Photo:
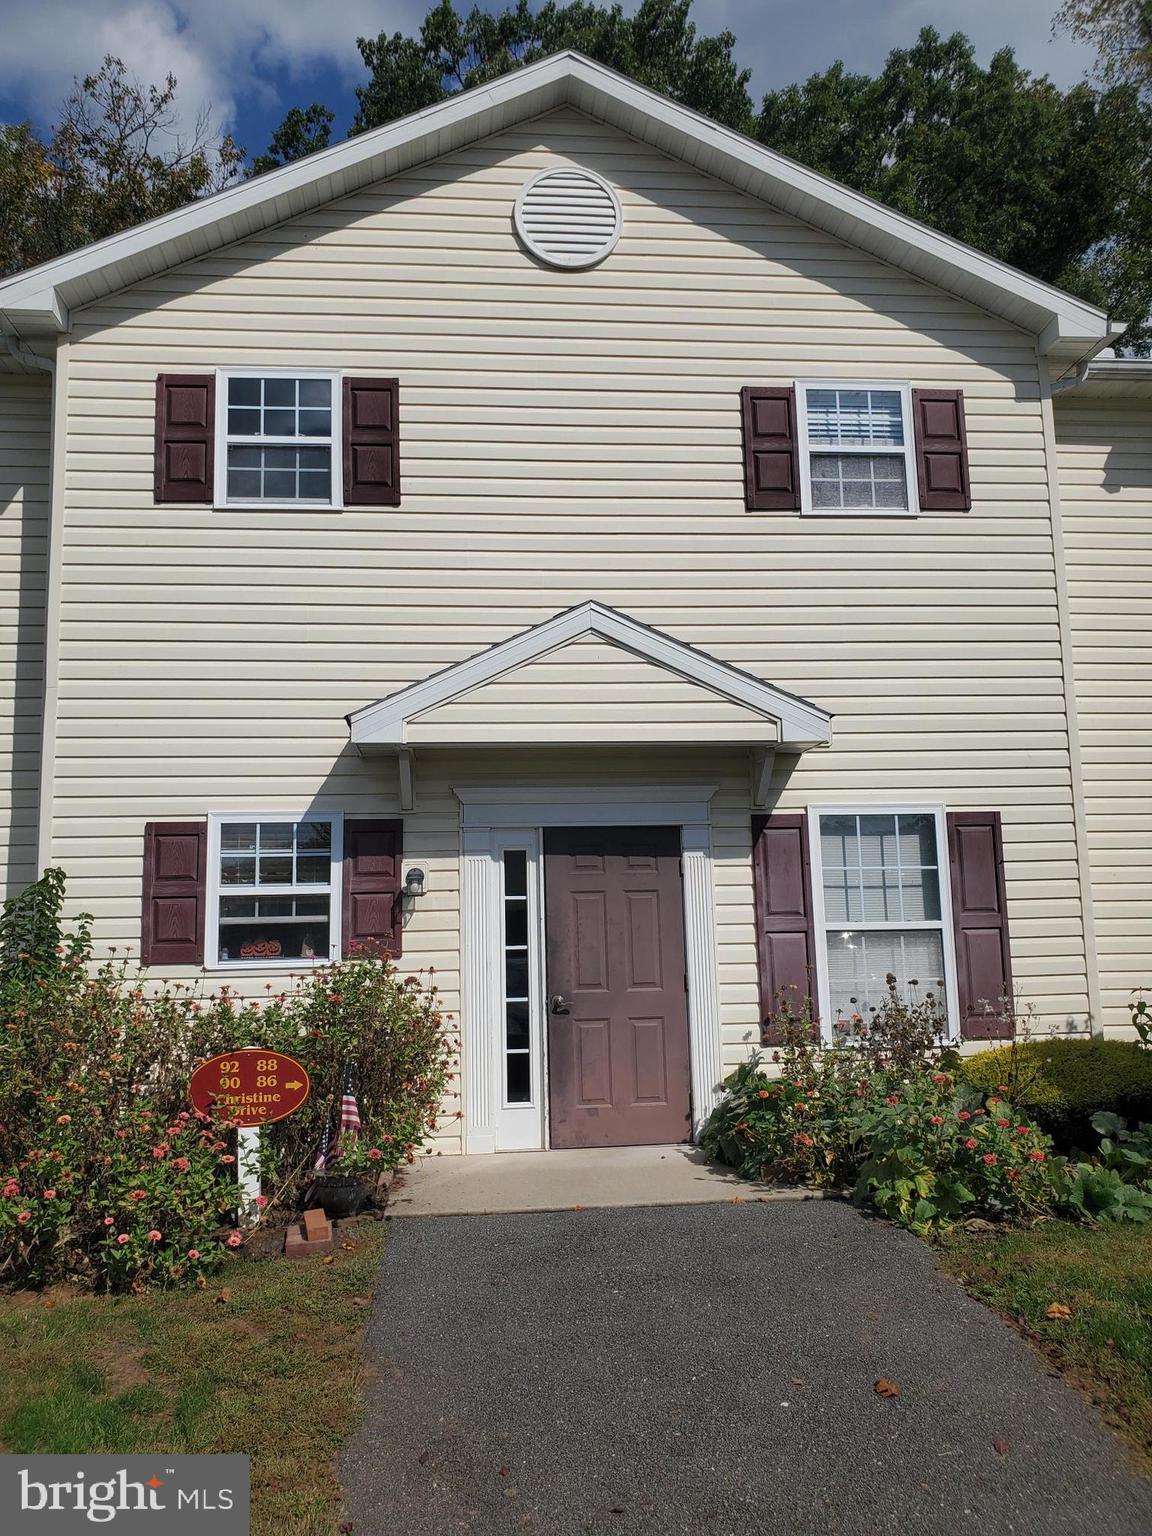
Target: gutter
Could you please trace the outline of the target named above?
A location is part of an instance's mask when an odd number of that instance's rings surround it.
[[[1090,366],[1100,353],[1111,346],[1127,329],[1126,323],[1113,328],[1110,322],[1107,332],[1077,363],[1071,376],[1065,375],[1051,383],[1051,394],[1054,396],[1065,391],[1082,386],[1086,382]]]
[[[0,342],[3,342],[6,351],[23,366],[31,370],[40,370],[55,375],[55,363],[53,359],[43,357],[21,348],[13,338],[4,334],[0,334]]]

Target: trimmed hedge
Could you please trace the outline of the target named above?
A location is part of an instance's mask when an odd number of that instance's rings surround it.
[[[1107,1110],[1123,1116],[1131,1123],[1152,1122],[1152,1052],[1131,1041],[1055,1038],[992,1049],[962,1060],[961,1071],[971,1083],[987,1094],[1006,1087],[1009,1100],[1019,1109],[1028,1112],[1053,1138],[1062,1149],[1094,1149],[1099,1138],[1091,1126],[1092,1114]]]

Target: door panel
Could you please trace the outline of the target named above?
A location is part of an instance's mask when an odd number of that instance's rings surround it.
[[[560,998],[562,1011],[549,1010],[549,1091],[552,1147],[567,1147],[671,1143],[691,1138],[690,1063],[685,979],[683,905],[678,828],[607,828],[547,830],[544,838],[548,999]]]

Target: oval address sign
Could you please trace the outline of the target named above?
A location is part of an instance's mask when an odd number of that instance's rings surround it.
[[[308,1071],[293,1057],[277,1052],[254,1048],[245,1048],[210,1058],[194,1071],[190,1081],[190,1099],[198,1111],[227,1119],[241,1126],[257,1126],[286,1118],[302,1106],[309,1095],[310,1081]]]

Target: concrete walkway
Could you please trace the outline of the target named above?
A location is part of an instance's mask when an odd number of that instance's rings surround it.
[[[709,1163],[698,1149],[687,1144],[532,1152],[426,1158],[397,1181],[388,1204],[390,1216],[431,1216],[568,1210],[584,1208],[690,1204],[773,1198],[813,1198],[809,1193],[751,1184]]]
[[[461,1217],[393,1222],[367,1344],[374,1370],[366,1425],[340,1461],[354,1536],[516,1536],[876,1536],[1087,1536],[1147,1536],[1152,1529],[1152,1491],[1088,1403],[1055,1378],[1012,1329],[937,1273],[927,1246],[838,1202],[814,1200]],[[886,1400],[872,1390],[881,1375],[899,1384],[899,1396]]]

